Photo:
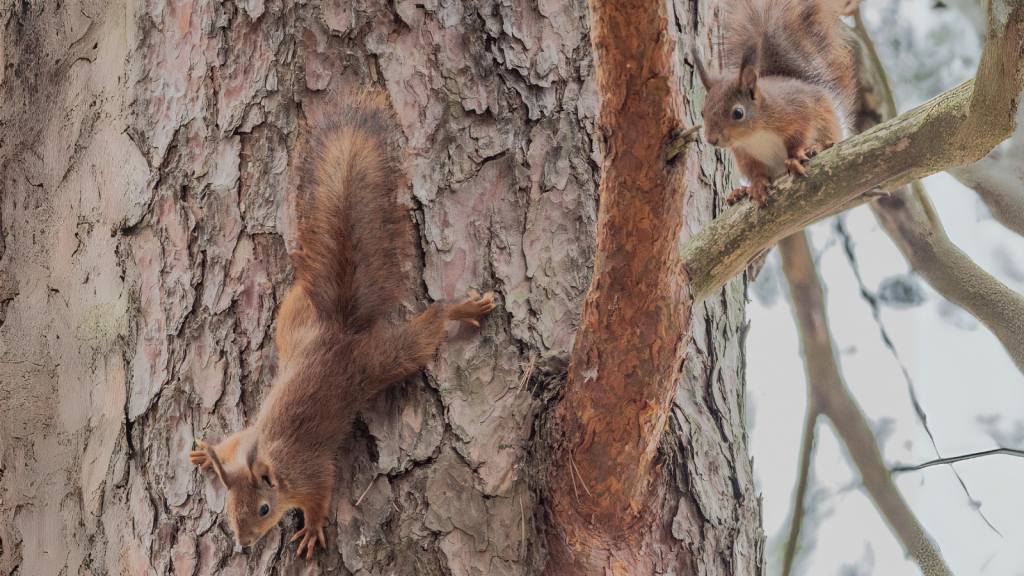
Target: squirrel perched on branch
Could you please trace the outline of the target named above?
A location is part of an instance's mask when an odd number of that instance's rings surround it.
[[[843,139],[843,129],[848,131],[857,97],[857,79],[855,75],[855,35],[839,18],[856,9],[858,1],[843,5],[837,0],[726,0],[724,43],[725,73],[715,78],[707,72],[694,45],[692,52],[698,74],[708,93],[703,112],[707,141],[713,145],[732,149],[742,174],[750,185],[733,190],[726,201],[731,205],[747,196],[761,208],[768,202],[767,187],[773,178],[787,172],[798,176],[806,173],[802,163]]]
[[[337,453],[352,428],[357,413],[378,392],[423,367],[435,353],[452,319],[479,327],[478,318],[494,308],[493,292],[481,296],[474,292],[459,304],[433,304],[406,324],[391,325],[384,315],[400,302],[407,286],[402,266],[413,252],[413,230],[405,209],[396,202],[396,183],[399,179],[398,160],[387,138],[396,131],[392,110],[383,93],[366,93],[337,111],[335,120],[318,123],[311,131],[297,203],[299,248],[291,253],[296,281],[279,309],[276,337],[281,368],[254,424],[212,446],[197,440],[200,450],[189,452],[190,461],[204,471],[213,469],[228,491],[227,510],[238,544],[248,546],[260,539],[291,508],[301,508],[305,525],[291,540],[301,539],[297,552],[312,557],[316,541],[326,547],[323,529],[334,487]]]

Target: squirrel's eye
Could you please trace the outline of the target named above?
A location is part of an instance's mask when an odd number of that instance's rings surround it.
[[[266,516],[269,512],[269,505],[265,503],[260,507],[259,513],[261,517]]]
[[[742,119],[744,116],[744,110],[740,107],[736,107],[733,111],[732,115],[733,119],[738,120]]]

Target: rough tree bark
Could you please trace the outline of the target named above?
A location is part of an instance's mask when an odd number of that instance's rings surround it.
[[[594,125],[598,106],[585,3],[523,0],[181,1],[32,0],[0,3],[0,180],[0,574],[98,574],[538,574],[547,559],[546,483],[555,395],[564,380],[594,256],[601,151]],[[409,272],[417,293],[408,308],[476,289],[495,289],[501,302],[480,333],[456,331],[424,374],[386,393],[362,417],[346,453],[328,527],[328,549],[308,564],[286,543],[300,521],[295,513],[248,552],[236,551],[223,511],[225,494],[217,482],[194,471],[185,456],[196,438],[215,440],[252,419],[275,374],[274,317],[290,277],[295,142],[307,111],[323,108],[370,82],[388,90],[397,108],[409,182],[403,189],[421,235],[421,259]],[[743,388],[744,281],[737,278],[692,311],[693,331],[661,450],[662,511],[673,542],[653,544],[649,552],[684,559],[690,569],[703,574],[757,574],[763,553],[759,513],[746,446]],[[734,184],[724,154],[696,145],[681,162],[687,193],[680,237],[686,240],[722,208],[719,193]],[[706,54],[714,36],[715,4],[671,2],[672,35],[682,49],[698,37]],[[698,120],[691,67],[682,64],[683,124]],[[532,377],[520,387],[523,365],[533,360]]]

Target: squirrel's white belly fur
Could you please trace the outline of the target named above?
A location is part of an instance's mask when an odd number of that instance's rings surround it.
[[[778,134],[763,130],[758,130],[751,136],[737,143],[735,147],[741,149],[747,154],[752,156],[765,164],[773,178],[785,172],[785,161],[787,157],[786,147],[782,139]]]

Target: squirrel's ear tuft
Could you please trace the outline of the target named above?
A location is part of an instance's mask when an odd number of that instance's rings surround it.
[[[706,90],[710,90],[711,84],[711,80],[706,70],[698,53],[696,45],[692,45],[691,48],[691,54],[699,77],[702,84]]]
[[[743,55],[740,67],[739,82],[739,86],[740,91],[748,94],[752,100],[756,99],[756,91],[758,77],[759,57],[759,50],[757,45],[753,44],[747,48]]]
[[[204,448],[215,471],[222,483],[226,488],[230,488],[230,479],[224,470],[222,464],[219,459],[213,446]]]
[[[258,486],[262,483],[267,483],[271,488],[278,487],[278,482],[275,472],[268,462],[258,457],[258,446],[255,442],[247,454],[246,460],[249,470],[249,477],[250,483],[254,486]]]

